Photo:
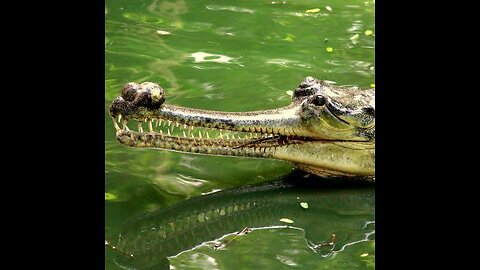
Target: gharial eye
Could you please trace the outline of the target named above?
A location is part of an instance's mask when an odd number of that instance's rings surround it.
[[[133,101],[135,98],[139,85],[135,83],[127,83],[123,88],[122,92],[122,96],[125,100],[129,101]]]
[[[313,97],[312,104],[319,106],[321,106],[325,105],[326,101],[325,97],[322,95],[316,95],[318,96]]]

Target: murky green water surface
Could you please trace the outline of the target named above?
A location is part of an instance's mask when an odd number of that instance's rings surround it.
[[[128,229],[130,237],[137,227],[122,224],[133,217],[148,213],[156,213],[162,217],[175,217],[195,206],[197,224],[208,225],[197,219],[208,220],[197,215],[225,207],[228,211],[227,195],[211,199],[207,193],[246,185],[267,183],[286,176],[294,169],[288,162],[240,158],[198,156],[178,153],[128,148],[116,142],[114,129],[107,112],[109,105],[127,82],[154,81],[166,89],[167,103],[204,109],[231,111],[259,110],[289,105],[288,90],[292,90],[307,76],[334,81],[341,85],[355,85],[367,89],[374,81],[374,49],[375,45],[374,2],[354,0],[310,1],[262,1],[150,0],[144,1],[116,0],[105,2],[105,147],[106,153],[105,188],[106,194],[105,238],[116,245],[120,235]],[[185,252],[168,258],[173,269],[364,269],[374,268],[374,223],[374,189],[337,191],[318,188],[313,191],[296,190],[295,196],[287,196],[281,189],[271,193],[280,198],[269,206],[273,214],[282,201],[292,210],[277,213],[295,221],[300,230],[285,227],[256,230],[239,238],[222,249],[214,250],[214,240],[250,226],[260,220],[247,210],[235,229],[229,225],[233,220],[228,215],[226,220],[207,227],[212,238],[201,246],[185,248]],[[105,269],[122,269],[115,261],[122,261],[118,253],[106,248]],[[332,233],[337,234],[337,242],[332,250],[317,250],[311,247],[330,239]],[[138,239],[148,230],[158,229],[162,222],[158,220],[138,225]],[[169,243],[178,242],[184,246],[201,236],[190,233],[170,239]],[[166,245],[163,239],[153,237],[141,243],[145,246]],[[282,225],[277,216],[272,214],[263,225]],[[243,201],[250,199],[254,202],[257,198],[240,193],[230,196]],[[158,259],[165,257],[158,249],[155,253],[144,255],[145,264],[156,254]],[[311,201],[309,209],[302,209],[298,204],[302,197]],[[189,229],[187,224],[175,225],[178,220],[172,219],[169,226]],[[198,195],[206,201],[189,204],[192,200],[198,200]],[[202,208],[213,204],[219,207],[210,209]],[[141,265],[142,256],[138,256],[136,265]],[[365,35],[366,30],[372,30],[373,35]],[[310,213],[301,215],[299,210]],[[327,48],[333,48],[333,52],[327,52]]]

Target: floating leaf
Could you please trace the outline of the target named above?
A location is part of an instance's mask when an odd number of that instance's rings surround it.
[[[324,7],[329,11],[332,12],[332,8],[329,6]]]
[[[286,94],[290,96],[293,96],[293,91],[292,90],[288,90],[287,92],[286,90]]]
[[[283,218],[279,220],[282,222],[291,224],[295,222],[294,221],[287,218]]]
[[[117,196],[114,194],[105,192],[105,200],[113,200],[117,199]]]
[[[361,257],[365,257],[369,255],[368,253],[364,253],[359,256]]]
[[[302,208],[307,209],[308,209],[309,206],[307,202],[301,202],[300,205]]]
[[[330,53],[333,52],[334,49],[332,47],[328,47],[327,46],[326,51]]]
[[[292,42],[293,41],[294,41],[295,36],[291,34],[287,34],[285,38],[283,40]]]
[[[371,88],[375,88],[375,84],[373,82],[370,86]]]
[[[365,33],[365,35],[369,36],[373,34],[373,31],[371,30],[366,30]]]
[[[351,38],[350,36],[350,40],[352,40],[353,41],[358,39],[359,38],[359,34],[354,34]]]
[[[319,8],[316,8],[312,9],[306,10],[306,13],[316,13],[320,12],[320,9]]]

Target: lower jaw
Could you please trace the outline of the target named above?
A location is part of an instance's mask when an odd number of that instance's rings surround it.
[[[255,139],[223,139],[219,138],[213,139],[195,137],[197,138],[188,137],[172,136],[151,132],[138,132],[127,130],[118,130],[116,136],[119,142],[125,145],[136,148],[146,148],[182,152],[187,153],[211,155],[239,156],[263,158],[272,158],[275,152],[278,147],[285,147],[282,143],[283,141],[270,137]]]

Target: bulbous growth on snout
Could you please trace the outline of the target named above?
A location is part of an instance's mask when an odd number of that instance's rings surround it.
[[[109,114],[113,117],[120,115],[125,118],[127,118],[133,114],[139,107],[143,107],[147,109],[152,110],[159,109],[161,105],[166,101],[164,89],[157,84],[150,82],[145,82],[140,84],[132,82],[125,84],[122,90],[121,96],[117,97],[112,103],[109,109]]]

